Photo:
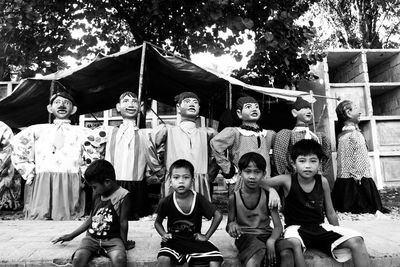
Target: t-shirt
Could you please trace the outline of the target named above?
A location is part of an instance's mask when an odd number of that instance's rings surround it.
[[[107,197],[103,197],[99,195],[95,196],[93,204],[92,214],[92,222],[87,232],[89,235],[95,238],[105,239],[108,238],[120,237],[120,212],[122,203],[125,198],[129,192],[125,188],[119,187],[113,194]]]
[[[285,199],[285,205],[283,213],[285,218],[285,226],[296,225],[307,226],[323,224],[324,220],[324,189],[323,191],[321,176],[317,174],[315,176],[315,183],[314,187],[310,193],[305,192],[301,187],[299,183],[297,178],[297,174],[293,174],[291,177],[291,187],[289,193]]]
[[[208,219],[212,218],[216,209],[214,205],[213,205],[207,200],[202,195],[192,191],[194,195],[193,200],[190,211],[186,213],[181,210],[176,200],[176,193],[174,192],[170,195],[162,199],[161,199],[156,212],[161,219],[168,217],[167,224],[168,233],[172,233],[173,235],[177,235],[189,237],[193,236],[194,233],[200,233],[202,225],[202,218],[203,216]]]

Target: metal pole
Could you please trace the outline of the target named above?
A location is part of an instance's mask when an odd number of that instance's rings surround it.
[[[145,63],[145,62],[146,42],[143,42],[142,48],[141,61],[139,78],[138,95],[139,110],[137,118],[137,127],[139,127],[140,120],[141,114],[141,106],[143,86],[143,79]]]

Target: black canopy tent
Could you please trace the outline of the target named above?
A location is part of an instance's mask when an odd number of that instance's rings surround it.
[[[150,98],[169,105],[174,105],[174,96],[184,91],[193,91],[199,96],[201,103],[201,115],[217,120],[227,109],[231,108],[232,102],[244,91],[262,101],[264,95],[285,101],[294,101],[297,96],[307,94],[306,92],[286,90],[248,85],[234,78],[202,68],[186,59],[174,55],[156,46],[145,42],[143,45],[121,52],[105,56],[99,56],[93,61],[88,64],[58,72],[38,78],[30,78],[22,80],[12,94],[0,101],[0,120],[4,122],[13,128],[20,128],[35,124],[48,122],[48,113],[46,108],[55,80],[73,93],[76,98],[78,109],[78,114],[86,114],[114,108],[121,93],[129,90],[137,93],[141,100]]]

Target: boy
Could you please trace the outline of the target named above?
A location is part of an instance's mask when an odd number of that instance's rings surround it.
[[[112,163],[116,171],[116,177],[117,183],[131,193],[132,201],[132,206],[129,216],[129,220],[137,220],[140,218],[151,214],[145,176],[146,166],[158,176],[162,176],[164,170],[158,159],[155,147],[151,139],[151,134],[150,129],[139,129],[136,124],[137,116],[140,110],[137,95],[128,91],[121,94],[119,101],[116,105],[116,109],[120,114],[123,120],[122,124],[118,127],[104,126],[98,129],[98,136],[87,137],[90,139],[95,139],[104,140],[104,143],[98,147],[93,147],[92,151],[96,151],[100,154],[96,157],[103,157],[107,160]]]
[[[355,267],[366,267],[370,266],[369,256],[364,243],[363,239],[359,233],[339,226],[338,219],[332,204],[329,185],[326,178],[318,174],[318,170],[322,160],[325,156],[321,146],[317,141],[304,139],[294,145],[291,152],[291,158],[293,162],[295,173],[291,175],[281,175],[270,179],[266,181],[269,186],[282,186],[284,191],[285,199],[284,213],[286,228],[284,236],[290,240],[299,240],[304,248],[314,248],[333,256],[339,262],[344,262],[352,258]],[[300,263],[304,264],[304,257],[295,258],[296,264]],[[329,224],[324,223],[325,215],[326,214]],[[350,248],[351,255],[348,250]]]
[[[209,140],[217,134],[215,129],[208,127],[197,127],[196,122],[199,116],[200,106],[200,99],[194,92],[184,92],[175,97],[177,111],[181,117],[179,125],[170,127],[165,125],[156,133],[156,144],[158,149],[165,144],[165,166],[167,171],[173,162],[179,159],[185,159],[191,162],[194,166],[195,171],[194,178],[193,189],[204,196],[207,200],[211,202],[211,197],[208,172],[210,159],[209,146]],[[167,174],[166,178],[161,188],[163,197],[167,196],[172,192],[170,180],[171,176]]]
[[[328,180],[332,189],[334,181],[333,172],[331,166],[331,146],[330,141],[324,133],[320,132],[315,133],[310,130],[309,126],[313,118],[311,103],[302,97],[297,97],[296,101],[293,103],[291,112],[296,121],[295,127],[291,130],[287,129],[283,129],[276,134],[274,145],[273,158],[278,174],[290,174],[294,173],[290,159],[290,152],[294,144],[300,140],[305,139],[313,139],[320,143],[326,157],[322,164],[322,173]]]
[[[270,158],[269,153],[275,138],[275,132],[271,130],[266,130],[259,127],[257,123],[261,115],[261,113],[258,102],[252,97],[248,96],[244,96],[239,98],[236,102],[236,111],[239,118],[242,122],[241,127],[229,127],[225,128],[210,141],[211,151],[222,171],[223,176],[227,179],[227,183],[236,183],[235,189],[240,188],[241,184],[240,180],[237,180],[236,175],[238,163],[241,156],[248,152],[256,152],[262,155],[266,162],[266,177],[270,177],[271,173]],[[225,153],[229,150],[229,156]]]
[[[222,220],[222,216],[218,210],[203,196],[191,190],[194,174],[194,167],[188,160],[180,159],[171,164],[169,172],[171,177],[171,185],[174,191],[172,194],[161,200],[157,209],[157,217],[154,226],[162,238],[161,247],[157,257],[159,266],[170,266],[173,264],[181,264],[187,261],[189,265],[194,264],[203,264],[209,262],[209,266],[215,267],[220,265],[223,260],[221,252],[208,240],[215,231]],[[202,216],[212,220],[211,224],[208,230],[205,234],[201,234]],[[165,217],[168,217],[167,226],[166,232],[162,224]]]
[[[87,230],[87,235],[83,238],[79,247],[72,257],[73,261],[73,266],[87,266],[88,261],[95,255],[107,255],[111,260],[112,266],[125,267],[127,263],[126,253],[125,249],[129,249],[134,247],[133,241],[127,241],[128,225],[128,211],[130,207],[130,201],[129,192],[121,187],[116,182],[114,167],[108,161],[102,160],[97,160],[90,164],[85,173],[85,178],[87,182],[92,188],[94,193],[94,197],[92,211],[90,216],[81,226],[71,233],[62,236],[52,241],[53,243],[69,241]]]
[[[239,174],[243,181],[243,187],[229,197],[229,202],[228,221],[226,229],[230,236],[236,239],[235,244],[239,251],[239,258],[243,266],[261,266],[265,257],[270,267],[276,264],[276,255],[275,248],[278,247],[282,252],[290,247],[289,241],[281,240],[277,241],[280,237],[283,229],[277,209],[268,209],[268,193],[260,187],[260,182],[265,175],[266,163],[265,159],[259,154],[254,152],[250,152],[243,155],[238,162]],[[288,259],[284,256],[287,252],[281,254],[281,266],[289,266],[292,258]],[[300,246],[291,249],[295,252],[302,253]],[[270,225],[270,217],[275,227],[272,229]]]
[[[90,129],[71,124],[70,116],[76,113],[77,109],[74,98],[64,87],[51,96],[47,111],[55,117],[52,124],[39,124],[28,127],[16,135],[12,141],[12,163],[26,181],[25,190],[25,204],[24,211],[26,219],[53,220],[72,220],[80,217],[84,214],[85,195],[82,189],[81,178],[84,154],[83,145],[85,137]]]

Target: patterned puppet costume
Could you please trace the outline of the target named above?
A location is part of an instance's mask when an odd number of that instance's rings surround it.
[[[337,177],[332,194],[332,199],[335,209],[341,212],[362,213],[374,213],[378,210],[385,212],[388,211],[382,205],[379,193],[372,177],[368,154],[368,151],[365,139],[359,129],[354,126],[345,126],[342,133],[338,136],[338,156],[337,154],[338,170]]]
[[[15,210],[21,207],[20,199],[21,193],[21,183],[20,176],[14,172],[14,168],[11,162],[11,147],[10,142],[13,137],[13,133],[11,129],[4,123],[0,121],[0,210]]]
[[[60,120],[56,119],[52,124],[40,124],[31,126],[23,130],[15,136],[12,142],[13,151],[11,158],[15,167],[26,181],[25,192],[25,206],[24,211],[26,219],[40,219],[69,220],[78,218],[82,216],[84,211],[84,193],[82,189],[81,176],[84,159],[83,143],[90,129],[71,125],[69,120]]]

